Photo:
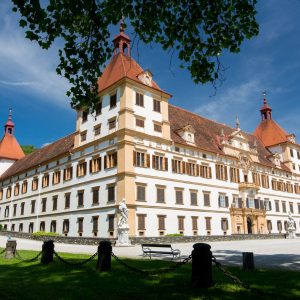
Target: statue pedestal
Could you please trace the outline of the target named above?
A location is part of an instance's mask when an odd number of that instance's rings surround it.
[[[287,238],[289,239],[293,239],[296,238],[295,232],[295,228],[289,228],[288,230],[288,234]]]
[[[131,246],[129,238],[129,228],[124,226],[125,227],[119,227],[118,230],[118,239],[115,246]]]

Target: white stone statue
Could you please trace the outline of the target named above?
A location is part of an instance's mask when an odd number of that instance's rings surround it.
[[[126,205],[126,202],[123,198],[119,205],[119,209],[120,217],[118,223],[118,239],[116,245],[117,246],[130,246],[129,234],[129,230],[128,219],[129,211]]]
[[[128,215],[129,211],[126,205],[126,202],[123,198],[119,205],[120,217],[120,218],[118,222],[118,228],[128,228]]]
[[[292,216],[291,210],[290,212],[289,210],[288,223],[288,229],[287,227],[288,233],[288,238],[290,239],[294,239],[296,237],[295,234],[296,229],[295,226],[295,222]]]

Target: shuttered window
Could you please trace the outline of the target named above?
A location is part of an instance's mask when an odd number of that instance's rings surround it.
[[[192,221],[192,230],[198,230],[198,217],[197,216],[193,216],[191,217]]]
[[[93,188],[92,189],[92,196],[93,196],[92,200],[92,204],[98,204],[99,202],[99,187],[95,187]]]
[[[83,219],[82,217],[77,219],[78,221],[78,233],[81,233],[79,234],[83,233],[83,222],[84,218]]]
[[[228,166],[217,164],[216,165],[216,179],[227,181],[228,180],[227,167]]]
[[[89,165],[90,174],[91,173],[95,173],[100,171],[101,169],[101,157],[94,157],[90,160]]]
[[[78,207],[82,207],[84,204],[84,190],[78,191],[78,195],[77,193],[78,199]]]
[[[145,167],[149,168],[150,166],[150,154],[148,154],[144,152],[137,151],[133,151],[133,165],[139,167]]]
[[[108,195],[108,202],[115,202],[115,185],[109,185],[108,187],[107,185]]]
[[[98,222],[99,216],[94,216],[92,218],[93,226],[93,230],[94,236],[98,231]]]
[[[137,192],[137,201],[140,201],[145,202],[146,200],[145,194],[146,192],[146,186],[144,185],[138,185],[136,186]]]
[[[205,193],[203,194],[204,200],[204,206],[210,206],[210,194],[209,193]]]
[[[223,231],[227,231],[228,229],[228,219],[226,218],[222,218],[221,221],[221,228]]]
[[[104,157],[104,169],[107,169],[112,168],[117,166],[117,152],[113,152],[111,153],[110,153],[105,156]]]
[[[158,155],[152,155],[152,168],[157,170],[166,171],[168,170],[168,158]]]
[[[157,216],[158,218],[158,230],[165,230],[165,222],[166,216],[164,215],[159,215]]]
[[[157,203],[165,203],[165,187],[157,187]]]
[[[108,215],[108,231],[114,231],[114,225],[115,215]]]
[[[183,216],[178,216],[178,230],[180,231],[184,231],[184,221],[185,217]]]
[[[191,191],[190,193],[191,205],[192,205],[196,206],[198,201],[197,200],[197,192],[195,191]]]
[[[176,200],[176,204],[183,204],[183,190],[175,190]]]
[[[144,214],[139,214],[137,215],[138,221],[138,230],[146,230],[145,225],[145,221],[146,215]]]
[[[87,163],[84,161],[82,161],[78,163],[77,168],[77,177],[85,176],[87,171]]]
[[[211,217],[205,217],[205,220],[206,230],[211,230]]]

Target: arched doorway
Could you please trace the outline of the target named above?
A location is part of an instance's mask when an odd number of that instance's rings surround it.
[[[249,217],[247,217],[247,226],[248,234],[252,234],[252,227],[253,223],[251,218]]]

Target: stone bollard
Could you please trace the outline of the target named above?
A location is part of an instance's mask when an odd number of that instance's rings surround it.
[[[207,288],[213,285],[212,277],[212,254],[210,250],[211,246],[207,244],[203,243],[197,243],[193,245],[194,250],[192,252],[192,283],[193,287],[203,288]]]
[[[54,241],[52,240],[47,240],[49,241],[44,241],[42,248],[42,252],[41,261],[42,264],[48,264],[53,262],[54,246]]]
[[[254,256],[253,252],[242,252],[243,256],[243,269],[246,270],[253,270],[254,268]]]
[[[112,249],[111,242],[107,241],[100,241],[98,248],[98,259],[96,269],[100,271],[101,272],[110,271],[111,269],[111,255]]]
[[[16,253],[16,248],[17,244],[16,240],[8,239],[6,245],[5,258],[8,259],[14,258]]]

